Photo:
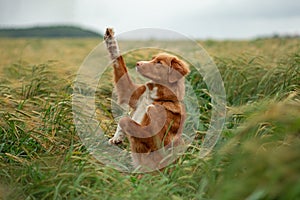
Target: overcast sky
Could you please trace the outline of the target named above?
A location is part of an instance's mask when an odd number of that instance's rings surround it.
[[[271,35],[275,33],[284,34],[300,34],[300,0],[184,0],[182,1],[170,0],[76,0],[0,0],[0,27],[24,27],[37,25],[62,24],[67,24],[78,25],[95,30],[102,33],[106,27],[114,27],[117,33],[124,32],[141,28],[159,28],[170,29],[194,38],[235,39],[253,38],[257,36]]]

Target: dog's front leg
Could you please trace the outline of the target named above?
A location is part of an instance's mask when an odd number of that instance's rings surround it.
[[[167,116],[165,111],[163,107],[159,105],[153,106],[153,105],[148,107],[147,112],[146,114],[150,122],[147,126],[143,126],[135,121],[129,117],[123,117],[119,122],[119,124],[122,130],[127,134],[134,137],[139,138],[149,138],[158,134],[165,126],[166,122],[166,118]]]
[[[120,104],[129,104],[129,100],[134,91],[138,88],[138,85],[134,84],[129,76],[125,62],[121,54],[120,55],[118,44],[114,36],[114,34],[113,30],[108,28],[105,33],[104,38],[109,54],[113,62],[114,74],[114,79],[116,90],[117,90],[118,100]]]
[[[112,29],[108,28],[105,33],[104,38],[109,54],[113,62],[114,74],[114,80],[116,91],[117,91],[118,101],[121,104],[126,104],[131,106],[132,108],[135,104],[130,103],[130,98],[134,92],[138,87],[137,85],[133,83],[128,73],[127,69],[126,64],[121,54],[120,55],[118,44],[114,36],[114,33]],[[113,138],[112,137],[109,141],[110,144],[114,144],[121,143],[124,139],[125,135],[122,130],[119,124]]]
[[[130,77],[128,73],[127,68],[122,56],[120,56],[113,62],[114,72],[114,80],[117,93],[118,97],[118,102],[121,104],[126,104],[131,106],[129,102],[130,102],[130,98],[133,94],[135,90],[139,87],[138,85],[134,84]]]

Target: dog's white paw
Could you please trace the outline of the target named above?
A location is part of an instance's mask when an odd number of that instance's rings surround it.
[[[124,138],[122,137],[116,137],[114,136],[113,138],[109,139],[109,144],[113,145],[114,144],[118,144],[123,142]]]
[[[117,144],[122,143],[125,137],[125,135],[122,131],[120,126],[119,123],[116,131],[113,137],[114,138],[109,139],[109,144]]]

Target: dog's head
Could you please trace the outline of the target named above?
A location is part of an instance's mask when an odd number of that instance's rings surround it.
[[[189,70],[186,63],[179,59],[175,56],[168,54],[164,53],[160,53],[152,58],[152,60],[148,61],[141,61],[137,62],[136,67],[137,71],[143,76],[152,80],[159,83],[169,84],[170,83],[174,83],[180,80],[186,75],[189,73]]]

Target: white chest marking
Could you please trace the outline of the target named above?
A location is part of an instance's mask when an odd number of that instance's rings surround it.
[[[140,124],[141,123],[143,119],[145,114],[146,114],[148,106],[152,105],[153,101],[153,99],[157,97],[157,87],[154,87],[152,91],[151,92],[147,86],[146,87],[146,91],[142,94],[137,103],[137,107],[134,113],[133,114],[132,119],[136,122]]]

